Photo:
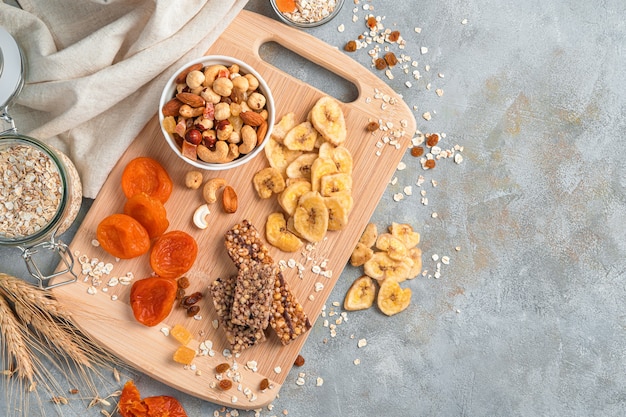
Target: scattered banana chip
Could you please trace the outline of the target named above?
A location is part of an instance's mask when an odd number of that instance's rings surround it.
[[[265,154],[270,166],[278,170],[284,178],[286,175],[286,169],[294,160],[303,153],[300,151],[295,151],[287,149],[283,144],[271,137],[264,148]]]
[[[278,170],[272,167],[268,167],[261,170],[254,175],[253,182],[255,188],[259,196],[264,199],[270,198],[274,194],[281,193],[285,187],[285,183],[284,179]]]
[[[316,191],[310,191],[301,196],[293,216],[294,220],[294,227],[298,234],[310,242],[320,242],[325,235],[328,228],[328,224],[329,216],[327,207],[322,196]]]
[[[350,260],[351,265],[357,267],[365,264],[372,257],[374,252],[371,248],[360,242],[358,242],[355,248],[352,253]]]
[[[310,181],[311,177],[311,173],[312,165],[318,157],[317,153],[311,152],[306,152],[308,153],[303,153],[293,160],[286,168],[286,173],[287,177],[293,179],[298,178],[302,178],[306,179]]]
[[[337,146],[343,143],[346,139],[347,133],[345,119],[339,102],[335,99],[329,96],[322,96],[316,103],[311,110],[309,117],[312,124],[315,128],[323,137],[327,141]]]
[[[311,166],[311,182],[313,191],[320,191],[321,185],[321,180],[324,176],[336,173],[337,172],[337,168],[335,164],[331,159],[325,158],[317,157],[313,162]]]
[[[352,173],[353,165],[353,159],[351,154],[349,150],[343,145],[335,146],[329,142],[324,142],[319,146],[319,150],[318,152],[320,157],[326,158],[330,159],[334,161],[337,167],[338,172],[350,174]]]
[[[367,309],[372,306],[376,296],[376,286],[373,280],[368,275],[363,275],[354,281],[346,294],[344,301],[344,309],[348,311],[355,311]]]
[[[293,112],[289,112],[283,116],[279,122],[273,126],[271,137],[273,139],[280,144],[283,144],[288,132],[294,128],[296,124],[295,114]]]
[[[407,249],[409,249],[418,245],[420,240],[420,234],[414,231],[411,225],[404,223],[402,224],[393,222],[389,229],[390,233],[394,236],[402,241],[405,245]]]
[[[283,143],[289,150],[302,151],[313,151],[318,137],[318,132],[315,130],[310,122],[306,121],[297,125],[290,130],[285,137]]]
[[[376,243],[378,235],[377,227],[375,223],[368,223],[359,241],[361,243],[370,249]]]
[[[319,192],[324,196],[330,196],[336,193],[346,191],[351,193],[352,187],[352,175],[345,173],[340,172],[336,173],[330,173],[321,177],[320,180],[320,185]]]
[[[351,194],[339,194],[327,197],[323,197],[326,206],[328,210],[328,223],[327,230],[340,230],[345,228],[348,223],[348,216],[353,203]]]
[[[384,233],[379,235],[376,244],[376,248],[387,253],[390,258],[394,260],[402,260],[407,257],[408,252],[407,248],[403,242],[399,239],[389,233]]]
[[[286,220],[283,214],[279,212],[269,214],[266,224],[266,240],[272,245],[286,252],[294,252],[302,247],[303,243],[297,236],[290,232],[287,228]]]
[[[377,298],[377,304],[381,312],[389,316],[394,315],[406,309],[410,304],[412,292],[410,288],[406,288],[402,289],[396,281],[386,279],[381,284]]]
[[[408,254],[409,258],[413,261],[413,265],[411,268],[407,277],[407,279],[413,279],[417,277],[420,273],[422,269],[422,252],[420,248],[414,247],[408,250]]]
[[[363,265],[365,274],[379,281],[386,280],[392,280],[398,282],[402,282],[406,280],[413,265],[413,261],[407,257],[401,260],[395,260],[389,257],[388,253],[380,251],[382,252],[375,252],[369,260]]]
[[[293,182],[286,186],[282,193],[279,194],[278,199],[278,203],[288,216],[293,216],[294,213],[299,201],[300,197],[307,192],[311,191],[311,183],[306,180],[299,181]]]

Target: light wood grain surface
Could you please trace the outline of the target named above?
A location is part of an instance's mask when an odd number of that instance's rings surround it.
[[[171,230],[185,230],[197,240],[200,250],[194,267],[187,275],[193,283],[188,291],[203,291],[206,297],[200,302],[202,320],[187,318],[184,310],[176,308],[162,324],[148,329],[135,321],[128,300],[130,287],[118,285],[103,292],[104,283],[95,295],[87,293],[88,281],[54,289],[55,295],[73,310],[77,324],[104,346],[136,368],[174,388],[212,402],[233,406],[233,396],[237,397],[236,408],[253,409],[267,404],[275,398],[307,336],[306,334],[284,348],[272,333],[265,342],[243,352],[236,360],[242,375],[241,389],[250,388],[257,397],[252,402],[235,386],[226,392],[210,386],[215,379],[214,367],[220,363],[234,361],[223,357],[222,350],[228,347],[221,328],[214,329],[212,322],[216,317],[207,287],[215,278],[234,273],[235,269],[224,248],[224,233],[236,223],[248,218],[263,234],[267,214],[281,209],[275,199],[262,200],[256,195],[251,180],[254,173],[268,165],[263,153],[244,166],[221,172],[205,172],[204,179],[223,176],[238,192],[240,207],[236,214],[224,214],[218,206],[212,206],[208,230],[198,230],[192,223],[192,213],[203,201],[201,191],[184,188],[184,175],[192,167],[174,155],[163,138],[155,115],[114,168],[70,245],[74,253],[112,263],[115,267],[109,276],[121,276],[131,271],[137,280],[152,274],[146,255],[135,259],[117,261],[101,249],[92,245],[97,225],[104,216],[122,211],[125,198],[120,189],[121,172],[129,161],[138,156],[149,156],[156,159],[167,169],[175,184],[173,193],[166,205]],[[347,120],[348,138],[345,144],[354,157],[353,186],[354,206],[346,230],[328,233],[326,239],[304,255],[300,253],[286,254],[270,246],[274,261],[293,259],[305,265],[303,276],[299,277],[296,270],[288,268],[284,274],[292,290],[304,307],[311,320],[315,321],[348,260],[353,247],[367,223],[414,134],[416,123],[410,110],[401,100],[384,106],[381,96],[398,97],[391,89],[368,70],[338,50],[302,32],[262,16],[244,10],[207,53],[233,56],[250,64],[265,78],[275,98],[277,118],[291,110],[302,120],[323,92],[279,70],[259,57],[259,49],[265,42],[275,42],[338,75],[357,86],[359,94],[355,102],[341,103]],[[160,329],[177,323],[185,325],[196,336],[189,346],[196,347],[204,340],[212,340],[215,356],[197,356],[194,371],[173,362],[172,355],[179,344],[173,338],[164,336]],[[333,275],[329,278],[313,273],[310,267],[325,260]],[[388,131],[367,132],[364,127],[373,119],[391,127]],[[396,131],[399,149],[388,145],[377,147],[385,136],[392,137]],[[273,382],[273,388],[261,393],[257,390],[263,377]],[[245,364],[253,360],[259,364],[256,372],[246,369]],[[323,290],[315,292],[316,282],[324,284]]]

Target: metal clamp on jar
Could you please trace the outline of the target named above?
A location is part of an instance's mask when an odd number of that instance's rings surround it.
[[[77,216],[82,200],[82,186],[77,172],[72,162],[65,154],[38,140],[18,133],[15,124],[8,111],[9,104],[20,92],[24,84],[26,66],[21,50],[13,37],[4,29],[0,27],[0,245],[20,248],[28,270],[40,288],[47,289],[77,281],[77,277],[73,270],[74,259],[67,245],[56,238],[67,230]],[[59,268],[53,273],[45,276],[33,258],[40,250],[51,250],[60,257]]]

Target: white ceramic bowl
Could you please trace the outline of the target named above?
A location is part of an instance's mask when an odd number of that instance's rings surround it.
[[[232,57],[219,55],[210,55],[201,57],[186,63],[179,68],[166,83],[160,98],[158,113],[161,130],[167,142],[177,156],[181,158],[188,163],[198,168],[208,170],[226,170],[240,166],[251,160],[261,152],[268,141],[270,137],[275,118],[275,109],[274,100],[270,90],[266,82],[257,71],[248,64],[242,61]],[[262,142],[255,147],[250,153],[242,155],[230,162],[222,163],[211,163],[205,162],[199,159],[193,160],[183,155],[179,146],[173,136],[164,129],[163,124],[164,117],[162,110],[163,106],[175,96],[176,88],[175,80],[180,73],[191,66],[199,63],[203,64],[204,67],[212,65],[219,64],[229,67],[235,63],[239,66],[241,74],[252,74],[258,79],[259,83],[258,91],[262,93],[266,98],[266,102],[268,130]]]

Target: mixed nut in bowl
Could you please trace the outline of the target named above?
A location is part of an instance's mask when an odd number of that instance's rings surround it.
[[[169,145],[179,157],[195,167],[208,170],[225,170],[239,166],[249,161],[262,151],[270,136],[275,116],[274,102],[268,85],[255,69],[240,60],[228,56],[212,55],[196,59],[182,66],[167,82],[162,93],[159,106],[159,118],[161,129]]]

